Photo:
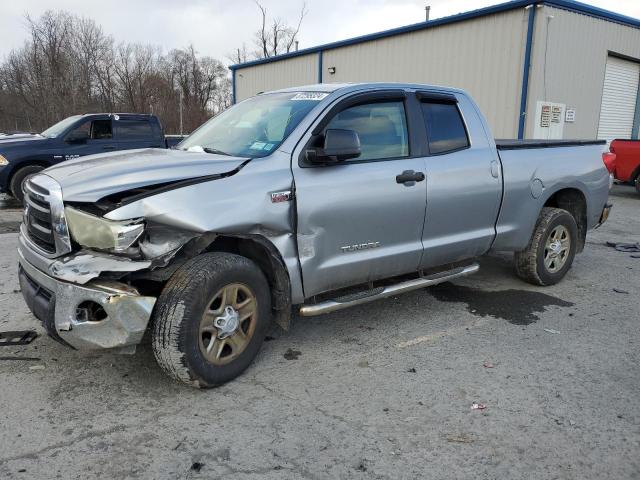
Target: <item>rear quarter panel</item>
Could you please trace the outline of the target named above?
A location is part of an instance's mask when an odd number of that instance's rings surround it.
[[[608,173],[602,160],[602,145],[582,145],[545,148],[530,148],[499,151],[503,169],[504,189],[503,201],[496,227],[497,235],[492,250],[520,251],[526,247],[532,234],[540,211],[554,194],[563,189],[577,189],[585,196],[587,211],[587,226],[592,229],[599,220],[602,210],[608,199],[609,183]]]

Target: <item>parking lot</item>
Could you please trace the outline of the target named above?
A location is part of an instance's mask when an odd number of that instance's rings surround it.
[[[0,478],[292,478],[500,478],[623,479],[640,477],[640,273],[640,259],[607,246],[604,242],[640,242],[640,198],[630,186],[614,186],[612,216],[603,227],[588,234],[586,247],[563,282],[550,288],[534,287],[516,279],[508,256],[496,255],[481,260],[481,273],[459,281],[320,317],[295,319],[288,334],[274,328],[253,366],[240,378],[217,389],[200,391],[174,383],[156,367],[150,346],[142,346],[134,356],[81,353],[69,350],[45,336],[37,320],[29,313],[18,290],[16,250],[20,208],[4,199],[0,216],[0,330],[35,329],[40,335],[31,345],[0,348],[0,413],[3,440],[0,444]],[[486,409],[471,409],[473,403],[483,404]]]

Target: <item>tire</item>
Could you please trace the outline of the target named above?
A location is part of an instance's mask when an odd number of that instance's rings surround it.
[[[577,225],[573,216],[564,209],[544,207],[540,214],[530,241],[525,250],[515,253],[515,266],[517,275],[526,282],[536,285],[552,285],[557,283],[564,277],[571,266],[575,256],[578,239]],[[565,235],[569,242],[568,246],[564,240]],[[547,249],[548,242],[552,245]]]
[[[188,261],[175,272],[166,284],[157,301],[152,318],[152,345],[155,357],[160,366],[168,375],[181,382],[200,388],[208,388],[220,385],[237,377],[251,364],[262,344],[271,320],[271,297],[268,283],[264,275],[257,265],[247,258],[232,254],[216,252],[200,255]],[[238,314],[239,325],[233,334],[213,326],[213,322],[227,322],[227,329],[234,325],[233,312],[228,314],[225,304]],[[255,310],[253,315],[242,321],[242,315]],[[253,299],[255,303],[250,309],[247,299]],[[232,302],[234,288],[236,292]]]
[[[30,177],[43,170],[44,168],[43,166],[35,165],[29,165],[18,169],[13,175],[9,187],[10,190],[15,199],[16,199],[21,203],[23,203],[24,197],[23,187],[25,183]]]
[[[634,182],[633,182],[635,189],[638,194],[640,194],[640,175],[639,173],[636,177]]]

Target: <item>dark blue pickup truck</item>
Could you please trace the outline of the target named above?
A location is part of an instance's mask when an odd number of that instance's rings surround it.
[[[123,114],[88,114],[72,116],[57,123],[40,134],[32,135],[11,135],[0,137],[0,193],[7,193],[22,201],[23,197],[22,186],[27,178],[49,166],[77,157],[113,151],[143,148],[170,148],[183,140],[182,136],[165,136],[159,119],[154,115],[121,113]]]

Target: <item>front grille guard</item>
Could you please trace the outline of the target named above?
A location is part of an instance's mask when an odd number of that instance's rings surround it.
[[[47,258],[54,258],[67,253],[71,252],[72,248],[64,210],[64,206],[62,198],[62,187],[52,178],[43,174],[32,176],[26,183],[25,187],[27,195],[25,195],[25,204],[24,222],[25,226],[30,225],[28,217],[30,208],[44,209],[43,204],[49,204],[49,211],[51,223],[51,229],[55,247],[55,251],[48,251],[38,244],[38,239],[34,239],[25,227],[30,246],[40,254]],[[32,197],[35,201],[33,202],[29,201]]]

